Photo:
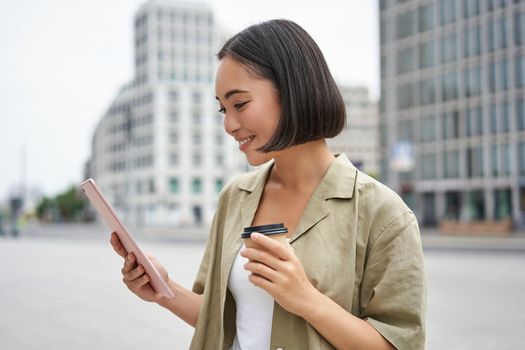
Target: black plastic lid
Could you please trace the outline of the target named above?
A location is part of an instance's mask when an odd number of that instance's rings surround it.
[[[271,224],[261,225],[257,226],[245,227],[243,233],[241,234],[241,238],[249,238],[251,235],[251,233],[256,232],[267,235],[279,234],[288,233],[288,231],[286,227],[285,227],[283,223],[278,223],[280,224]]]

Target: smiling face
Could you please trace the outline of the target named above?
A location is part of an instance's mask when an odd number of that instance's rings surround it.
[[[251,71],[229,56],[225,56],[219,64],[216,76],[216,97],[220,105],[220,109],[224,114],[224,130],[239,143],[239,149],[244,152],[249,163],[254,166],[262,164],[275,157],[276,152],[263,153],[256,150],[266,144],[273,136],[277,127],[281,111],[277,91],[270,80],[258,77]]]

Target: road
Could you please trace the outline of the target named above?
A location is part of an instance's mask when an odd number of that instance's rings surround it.
[[[96,349],[171,349],[187,349],[192,336],[192,328],[162,308],[142,301],[131,294],[121,282],[121,259],[113,253],[104,234],[90,235],[78,228],[67,234],[23,234],[17,238],[0,236],[0,350],[65,349],[87,350]],[[428,287],[427,349],[522,349],[521,334],[525,328],[525,275],[522,270],[525,265],[525,249],[455,249],[450,238],[444,245],[433,243],[424,248]],[[205,246],[201,241],[188,239],[160,239],[142,239],[143,247],[158,258],[168,269],[172,278],[190,288]]]

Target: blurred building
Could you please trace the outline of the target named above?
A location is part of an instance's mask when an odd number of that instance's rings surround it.
[[[212,12],[207,5],[174,1],[152,1],[145,3],[134,16],[134,58],[135,66],[133,79],[122,87],[97,126],[92,141],[92,158],[86,164],[85,173],[95,179],[128,225],[133,226],[177,226],[207,224],[211,221],[216,205],[219,192],[230,178],[239,172],[244,162],[239,160],[237,145],[223,131],[223,117],[219,114],[214,92],[215,56],[218,46],[217,33]]]
[[[327,140],[331,151],[334,153],[345,153],[356,167],[363,171],[374,176],[379,176],[380,153],[379,148],[379,119],[377,103],[371,100],[368,89],[364,87],[358,87],[338,86],[344,100],[347,114],[347,123],[345,129],[337,137]]]
[[[432,225],[447,219],[460,222],[486,221],[511,219],[515,226],[522,228],[525,204],[525,109],[524,104],[525,64],[525,0],[412,0],[398,1],[380,0],[381,104],[381,123],[382,175],[386,183],[397,191],[414,210],[422,224]],[[395,167],[398,145],[411,145],[412,152],[405,153],[406,167]]]

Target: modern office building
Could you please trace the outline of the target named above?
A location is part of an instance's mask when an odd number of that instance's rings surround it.
[[[525,208],[525,4],[524,0],[380,0],[381,105],[380,110],[382,163],[381,172],[386,183],[398,192],[415,211],[421,223],[431,225],[447,220],[470,222],[511,219],[515,227],[523,227]],[[415,165],[394,172],[390,166],[396,153],[397,146],[408,142],[412,147]]]
[[[339,85],[339,88],[345,104],[347,116],[347,121],[345,129],[339,135],[332,139],[328,139],[328,143],[332,152],[337,153],[345,153],[356,167],[369,174],[375,176],[379,175],[380,154],[379,143],[379,119],[377,103],[371,100],[368,89],[364,87],[352,87]]]
[[[237,145],[223,130],[223,116],[219,114],[214,92],[215,54],[218,48],[217,31],[211,10],[204,4],[152,0],[141,6],[134,18],[134,77],[121,88],[97,126],[92,141],[92,157],[87,163],[85,172],[96,180],[129,226],[177,226],[209,224],[215,209],[219,192],[230,179],[242,170],[245,162],[238,157]]]

